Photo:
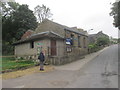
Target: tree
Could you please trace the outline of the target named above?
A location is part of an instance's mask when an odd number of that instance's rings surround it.
[[[24,33],[29,29],[34,30],[37,26],[36,18],[33,13],[33,11],[31,11],[28,7],[28,5],[22,5],[16,10],[17,11],[13,13],[13,18],[12,18],[14,26],[15,27],[17,32],[16,33],[15,32],[16,36],[15,35],[16,39],[20,39],[23,34]]]
[[[5,42],[6,41],[12,42],[13,34],[11,33],[15,31],[12,30],[14,30],[12,26],[13,25],[12,20],[13,16],[13,12],[15,12],[20,5],[17,3],[9,2],[6,2],[2,3],[2,38]]]
[[[19,40],[23,34],[25,32],[29,29],[30,29],[34,30],[37,26],[36,18],[33,13],[33,11],[31,11],[28,7],[28,5],[21,5],[17,4],[14,2],[9,2],[11,3],[6,3],[9,5],[5,6],[7,5],[3,5],[4,10],[3,8],[3,10],[4,12],[2,16],[2,23],[3,21],[2,25],[3,29],[2,27],[3,33],[2,31],[3,36],[3,40],[7,40],[7,42],[10,38],[12,41],[12,38],[16,38],[14,39]],[[7,34],[7,38],[6,36]]]
[[[17,10],[20,5],[18,3],[14,2],[15,3],[11,2],[2,2],[2,15],[3,17],[7,17],[11,15],[15,10]]]
[[[118,2],[116,2],[112,4],[112,8],[110,9],[113,11],[110,12],[110,16],[113,16],[114,20],[113,24],[116,28],[117,26],[120,31],[120,1]]]
[[[110,41],[108,40],[110,39],[105,37],[101,37],[97,39],[97,45],[100,46],[108,45]]]
[[[3,40],[2,46],[3,54],[4,54],[4,51],[8,51],[6,52],[5,53],[10,52],[10,50],[9,52],[11,46],[12,50],[11,51],[13,51],[13,46],[11,44],[16,41],[21,39],[21,37],[25,31],[26,32],[29,29],[33,30],[37,27],[37,23],[36,18],[33,13],[33,11],[31,11],[28,7],[28,5],[19,5],[18,3],[14,2],[6,2],[8,3],[3,3],[2,6],[2,40],[3,38],[2,42]]]
[[[39,23],[43,21],[44,19],[48,19],[48,18],[52,17],[53,14],[51,13],[49,8],[44,5],[42,5],[42,7],[38,5],[34,8],[34,14],[35,14],[37,18]]]

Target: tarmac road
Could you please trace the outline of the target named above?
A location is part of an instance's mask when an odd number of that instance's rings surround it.
[[[113,45],[109,47],[108,47],[103,50],[100,51],[86,56],[85,59],[79,60],[75,62],[66,65],[60,66],[55,66],[55,70],[50,72],[42,73],[37,73],[21,77],[14,79],[3,80],[2,83],[2,87],[5,88],[118,88],[118,45]]]
[[[77,75],[78,75],[78,78],[73,82],[66,87],[73,88],[118,88],[118,45],[114,45],[112,46],[111,46],[107,49],[105,50],[94,59],[86,64],[82,69],[80,69]]]

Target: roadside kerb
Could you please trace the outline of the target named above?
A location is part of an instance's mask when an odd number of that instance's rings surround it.
[[[105,47],[105,48],[99,51],[86,55],[85,58],[78,60],[74,62],[63,65],[59,66],[54,66],[55,70],[79,70],[81,68],[87,63],[95,58],[106,49],[109,47]]]

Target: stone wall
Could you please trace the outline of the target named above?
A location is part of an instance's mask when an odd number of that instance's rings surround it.
[[[45,53],[47,48],[45,47],[49,46],[50,41],[48,40],[50,39],[44,39],[42,40],[34,41],[33,44],[34,44],[34,48],[31,48],[30,46],[30,42],[21,44],[15,46],[15,56],[23,56],[36,55],[38,54],[38,47],[40,47],[44,47],[42,49],[43,51],[44,49]],[[38,45],[37,43],[40,43],[39,46]]]
[[[65,52],[65,49],[64,51],[64,52],[63,52],[58,53],[63,55],[51,56],[46,55],[45,57],[46,63],[56,65],[60,65],[72,62],[80,59],[84,57],[85,54],[87,54],[87,50],[79,48],[79,50],[77,46],[76,49],[74,46],[72,49],[72,52],[66,53],[68,52]],[[16,58],[18,59],[22,57],[23,59],[28,60],[33,60],[38,62],[39,61],[38,58],[38,54],[34,54],[32,55],[25,55],[17,56]],[[60,47],[62,48],[59,48],[59,50],[61,50],[65,48]]]
[[[69,63],[80,59],[84,58],[83,54],[82,56],[80,55],[68,55],[70,56],[57,57],[49,57],[48,60],[49,58],[48,62],[49,60],[49,64],[57,65],[61,65]]]

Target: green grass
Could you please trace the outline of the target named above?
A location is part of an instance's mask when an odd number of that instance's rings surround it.
[[[25,68],[30,66],[34,66],[35,65],[33,61],[31,60],[17,60],[13,57],[2,57],[1,59],[0,57],[0,62],[2,62],[2,65],[0,65],[0,69],[1,67],[2,69],[1,68],[0,71],[12,70],[15,69],[16,70]]]

